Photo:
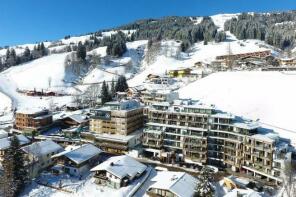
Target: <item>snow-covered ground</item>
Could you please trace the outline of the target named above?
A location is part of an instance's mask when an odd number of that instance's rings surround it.
[[[41,108],[48,107],[51,103],[57,105],[63,105],[70,102],[72,98],[68,96],[60,97],[45,97],[41,98],[37,97],[30,97],[17,93],[16,89],[23,89],[32,90],[36,87],[36,90],[45,89],[51,87],[55,87],[68,85],[63,80],[68,79],[75,77],[70,74],[65,72],[65,68],[64,64],[65,58],[68,53],[64,53],[62,54],[56,54],[44,57],[22,65],[9,68],[0,74],[0,91],[6,94],[6,99],[1,99],[1,103],[0,112],[9,105],[14,107],[21,108]],[[7,96],[10,98],[12,104],[9,103]]]
[[[19,66],[15,66],[10,68],[0,74],[8,78],[14,83],[17,88],[25,89],[42,88],[47,88],[50,86],[58,86],[65,85],[63,80],[68,77],[65,72],[65,68],[64,64],[65,58],[69,53],[63,53],[61,54],[55,54],[47,56]]]
[[[273,128],[277,132],[283,137],[292,139],[296,144],[296,126],[295,121],[296,101],[296,92],[293,90],[296,83],[296,73],[266,72],[253,72],[226,72],[216,73],[195,82],[179,90],[180,97],[186,98],[191,98],[200,100],[205,103],[216,105],[217,108],[234,114],[255,120],[259,119],[260,122],[264,123],[264,126]]]
[[[0,92],[0,112],[7,112],[11,110],[11,107],[12,103],[10,98],[4,94]]]
[[[132,194],[134,190],[136,191],[138,186],[146,183],[146,179],[150,176],[154,176],[155,170],[148,166],[147,171],[147,175],[144,175],[127,186],[119,189],[113,189],[106,186],[98,185],[94,183],[94,179],[92,178],[93,174],[85,175],[81,181],[77,178],[64,174],[57,176],[47,173],[43,174],[39,179],[42,183],[47,183],[52,186],[59,187],[61,183],[63,188],[69,192],[66,192],[40,185],[34,182],[26,188],[24,192],[23,197],[45,197],[43,196],[52,197],[86,197],[84,196],[93,197],[98,197],[96,196],[105,197],[124,197]],[[136,192],[135,196],[139,196]]]
[[[162,50],[161,54],[157,56],[156,61],[150,65],[143,65],[142,71],[129,81],[130,86],[135,86],[140,85],[144,82],[147,75],[152,74],[165,74],[167,71],[182,67],[193,67],[196,62],[201,61],[209,63],[215,60],[216,56],[229,54],[228,53],[230,47],[232,54],[243,53],[258,51],[271,50],[274,52],[272,47],[268,45],[261,41],[255,40],[248,40],[244,41],[238,40],[229,32],[225,32],[227,33],[227,41],[219,43],[211,42],[206,45],[201,42],[194,44],[188,53],[182,53],[182,52],[178,55],[173,55],[173,56],[166,54],[173,50],[177,47],[179,43],[172,41],[166,41],[162,43]],[[168,50],[164,49],[171,48]]]
[[[236,17],[240,14],[219,14],[211,16],[212,19],[215,25],[220,29],[217,30],[224,30],[224,24],[226,21],[231,19],[232,18],[238,18]]]
[[[147,40],[141,40],[139,41],[131,42],[127,43],[127,51],[123,56],[123,57],[115,59],[111,59],[109,63],[107,64],[102,64],[95,68],[84,78],[83,83],[96,83],[98,82],[115,80],[118,76],[119,75],[125,75],[129,78],[130,77],[135,73],[137,73],[139,65],[140,65],[143,58],[144,49],[145,49],[147,42]],[[92,54],[94,53],[100,55],[101,57],[105,57],[106,55],[106,47],[100,47],[98,48],[93,50],[87,53]]]

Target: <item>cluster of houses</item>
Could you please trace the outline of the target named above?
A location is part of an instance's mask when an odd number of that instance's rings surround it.
[[[26,168],[31,179],[36,178],[42,172],[46,170],[51,172],[55,175],[62,173],[66,173],[72,176],[81,178],[85,174],[89,172],[93,172],[93,178],[95,183],[102,186],[106,186],[115,189],[120,189],[121,187],[125,187],[142,178],[148,172],[148,167],[129,156],[125,155],[113,156],[108,158],[104,157],[104,153],[101,149],[90,143],[86,143],[81,145],[72,145],[64,147],[51,140],[38,141],[32,142],[32,140],[22,135],[17,135],[21,148],[25,155]],[[187,173],[181,172],[160,172],[151,180],[153,184],[147,189],[147,195],[152,196],[173,196],[184,197],[193,196],[195,192],[195,188],[197,183],[197,179]],[[2,160],[3,156],[10,145],[10,138],[7,132],[0,130],[0,136],[2,137],[0,140],[0,163]]]
[[[17,92],[23,94],[25,94],[27,96],[42,96],[46,97],[53,96],[64,96],[69,95],[61,91],[48,90],[44,89],[39,90],[35,89],[31,90],[23,90],[17,89]]]
[[[289,58],[283,57],[285,58],[277,57],[273,56],[270,50],[264,50],[262,51],[257,51],[245,53],[231,54],[217,56],[215,61],[212,61],[211,64],[207,65],[216,71],[224,71],[229,69],[236,70],[251,70],[274,71],[296,71],[296,58]]]

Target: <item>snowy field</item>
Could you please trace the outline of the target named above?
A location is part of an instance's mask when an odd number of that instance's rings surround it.
[[[23,89],[36,88],[47,88],[50,86],[59,86],[64,85],[63,79],[69,76],[65,72],[65,68],[64,64],[65,58],[68,53],[64,53],[60,54],[56,54],[44,57],[22,65],[9,68],[9,69],[0,74],[8,78],[14,83],[16,87]]]
[[[4,94],[0,92],[0,114],[1,116],[1,112],[7,112],[11,110],[11,107],[12,103],[10,98]]]
[[[265,124],[263,126],[271,127],[282,136],[286,138],[291,137],[295,144],[296,138],[295,112],[296,110],[296,92],[294,91],[296,82],[296,73],[266,72],[261,72],[228,72],[216,73],[193,83],[179,90],[180,96],[184,98],[191,98],[200,100],[205,103],[210,104],[214,104],[219,109],[241,116],[255,120],[259,119],[260,122]]]
[[[0,112],[9,105],[19,108],[40,108],[49,107],[50,103],[59,105],[63,105],[70,102],[73,99],[69,96],[57,97],[31,97],[20,94],[15,91],[19,88],[22,89],[26,89],[33,90],[35,87],[38,91],[43,88],[64,86],[65,84],[63,79],[71,77],[65,73],[64,61],[67,53],[63,53],[65,54],[52,55],[44,57],[22,65],[13,67],[1,73],[0,74],[0,91],[4,93],[10,98],[11,105],[7,98],[2,100],[0,104]]]

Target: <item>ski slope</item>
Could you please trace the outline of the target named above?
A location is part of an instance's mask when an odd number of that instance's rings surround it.
[[[4,94],[0,92],[0,114],[1,116],[1,112],[8,112],[12,109],[11,108],[12,103],[10,98]]]
[[[45,97],[41,98],[37,97],[29,97],[18,93],[16,89],[21,89],[30,90],[37,89],[37,90],[50,88],[51,87],[55,87],[62,86],[61,91],[69,91],[71,87],[67,88],[67,85],[64,81],[67,79],[71,79],[75,77],[70,73],[66,73],[64,64],[65,58],[68,53],[63,53],[61,54],[57,54],[46,56],[42,58],[17,66],[12,67],[1,73],[0,74],[0,92],[2,92],[9,97],[11,101],[13,106],[19,108],[40,108],[49,107],[49,104],[52,103],[60,106],[70,102],[72,98],[68,96],[62,97],[53,97],[55,98]],[[2,108],[2,99],[1,102],[0,113],[2,109],[7,107],[9,101],[5,101]]]
[[[296,73],[268,72],[257,72],[226,72],[216,73],[190,84],[187,86],[179,90],[180,97],[185,98],[191,98],[200,100],[205,103],[209,104],[213,104],[219,109],[232,113],[236,115],[255,120],[259,119],[259,122],[263,123],[263,126],[272,128],[282,136],[282,137],[289,138],[296,142],[296,126],[295,122],[296,100],[296,92],[294,91],[296,82]]]
[[[30,89],[37,88],[39,89],[44,88],[48,88],[51,86],[58,86],[65,85],[63,81],[65,78],[72,77],[67,75],[65,72],[65,68],[64,64],[65,58],[68,53],[63,53],[61,54],[55,54],[44,57],[30,62],[19,66],[14,66],[3,72],[0,74],[5,76],[15,83],[16,87],[22,89]]]

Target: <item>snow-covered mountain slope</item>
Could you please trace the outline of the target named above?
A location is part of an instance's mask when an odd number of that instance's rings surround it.
[[[201,42],[194,44],[191,48],[188,53],[181,53],[177,55],[168,55],[167,53],[177,48],[181,44],[175,41],[166,41],[162,42],[162,50],[153,64],[149,65],[143,65],[142,70],[139,74],[129,81],[130,86],[134,86],[141,85],[144,81],[148,74],[165,74],[166,71],[175,69],[179,67],[193,67],[196,62],[201,61],[208,63],[215,60],[216,56],[228,54],[229,48],[233,54],[250,52],[259,51],[270,50],[275,54],[274,48],[271,46],[266,44],[262,41],[256,40],[247,40],[243,41],[239,40],[229,32],[225,32],[227,33],[227,40],[223,42],[218,43],[214,42],[209,42],[206,46]]]
[[[111,59],[108,63],[109,64],[103,63],[99,65],[94,69],[84,78],[83,83],[98,83],[98,82],[115,80],[118,76],[119,75],[124,75],[128,78],[133,77],[131,76],[138,72],[139,68],[140,65],[143,58],[145,48],[147,44],[147,40],[141,40],[139,41],[129,42],[125,45],[127,45],[127,52],[120,58]],[[87,53],[89,54],[96,53],[96,54],[101,56],[102,57],[106,57],[106,47],[100,47],[98,48],[93,50]]]
[[[236,17],[240,14],[219,14],[211,16],[212,19],[215,24],[219,29],[217,30],[224,30],[224,23],[228,20],[232,18],[238,18]]]
[[[11,99],[7,96],[4,94],[0,92],[0,114],[1,116],[1,112],[5,112],[10,111],[12,103],[11,104]]]
[[[47,90],[48,89],[71,94],[77,94],[74,84],[68,82],[79,80],[80,76],[74,74],[66,68],[65,63],[66,57],[71,53],[62,53],[60,54],[52,54],[30,62],[17,66],[11,67],[0,74],[0,92],[3,92],[4,94],[1,93],[0,112],[11,109],[11,105],[18,108],[40,108],[47,107],[52,103],[58,106],[61,106],[72,101],[72,96],[54,97],[52,98],[48,97],[44,97],[41,99],[38,97],[32,97],[26,96],[17,92],[17,89],[22,90],[33,90],[35,89],[41,91],[41,89]],[[136,73],[143,57],[144,50],[147,43],[147,41],[136,41],[131,43],[127,43],[127,51],[122,58],[110,59],[108,64],[101,64],[89,72],[82,80],[83,83],[93,83],[102,82],[103,80],[110,81],[123,74],[130,77],[134,73]],[[101,47],[87,53],[90,54],[94,52],[102,57],[106,57],[106,47]],[[83,91],[86,88],[82,88]]]
[[[180,96],[184,98],[191,98],[200,100],[208,104],[214,104],[219,109],[233,113],[236,115],[255,120],[259,119],[266,127],[271,127],[282,136],[286,138],[290,137],[296,142],[296,126],[295,121],[296,101],[296,92],[294,91],[296,82],[296,73],[266,72],[223,72],[221,73],[216,73],[195,82],[179,90]]]
[[[14,82],[17,88],[27,89],[40,88],[47,88],[50,86],[58,86],[65,85],[63,79],[69,77],[65,71],[65,65],[64,67],[65,58],[68,53],[64,53],[60,54],[55,54],[44,57],[30,62],[19,66],[14,66],[3,72],[1,74],[8,78]]]
[[[50,87],[53,88],[57,88],[60,90],[70,92],[68,91],[73,91],[69,88],[66,88],[67,84],[65,82],[66,79],[71,79],[75,77],[72,73],[65,72],[65,68],[64,64],[65,58],[68,53],[61,54],[56,54],[47,56],[27,63],[19,66],[12,67],[5,71],[0,74],[0,91],[9,97],[12,101],[12,106],[19,108],[39,108],[48,107],[50,102],[56,103],[61,106],[71,101],[71,97],[67,96],[67,97],[43,98],[35,97],[29,97],[18,93],[16,89],[25,90],[32,90],[36,88],[36,90],[46,89]],[[6,105],[3,104],[3,106],[7,106],[7,101],[5,101]],[[2,100],[0,104],[2,107]]]

